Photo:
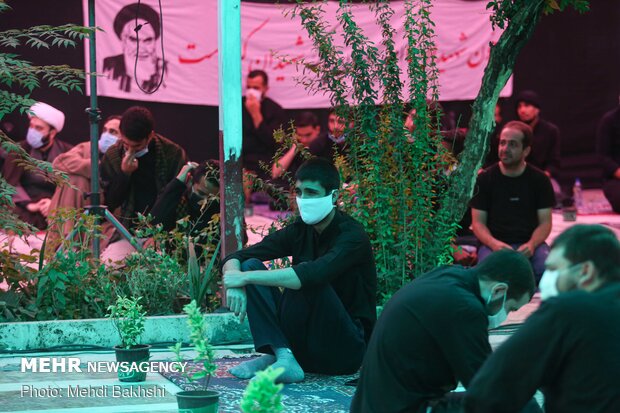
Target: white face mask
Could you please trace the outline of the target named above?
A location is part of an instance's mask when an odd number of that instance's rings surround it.
[[[559,277],[560,271],[558,270],[545,270],[540,281],[539,286],[540,294],[543,301],[556,296],[560,293],[557,288],[557,282]]]
[[[37,129],[29,128],[27,134],[26,139],[29,145],[33,148],[37,149],[43,147],[45,144],[45,137],[41,132],[36,130]]]
[[[98,146],[101,153],[106,153],[106,152],[113,144],[117,142],[118,138],[114,135],[108,132],[103,132],[100,137],[99,141],[98,142]]]
[[[333,190],[327,196],[318,198],[306,198],[296,197],[297,204],[299,209],[302,220],[309,225],[313,225],[322,221],[331,212],[334,207],[332,199]]]
[[[246,95],[247,97],[252,96],[255,98],[260,101],[262,98],[262,93],[259,91],[255,89],[247,89],[246,91]]]
[[[505,291],[502,302],[501,308],[496,314],[488,316],[489,325],[489,329],[493,329],[499,327],[507,318],[508,314],[505,308],[505,304],[507,296],[507,291]],[[492,293],[487,300],[487,306],[491,301]]]
[[[139,151],[135,152],[134,156],[135,158],[139,158],[145,155],[149,152],[148,145],[147,146]]]

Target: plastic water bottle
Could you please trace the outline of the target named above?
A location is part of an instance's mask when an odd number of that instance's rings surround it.
[[[581,182],[579,178],[576,178],[574,184],[573,188],[573,192],[574,204],[577,210],[578,211],[582,211],[584,206],[583,202],[583,198],[582,187]]]

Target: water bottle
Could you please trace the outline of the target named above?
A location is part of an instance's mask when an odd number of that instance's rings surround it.
[[[581,182],[579,178],[576,178],[574,184],[573,188],[573,192],[574,204],[578,212],[583,210],[583,200],[582,187]]]

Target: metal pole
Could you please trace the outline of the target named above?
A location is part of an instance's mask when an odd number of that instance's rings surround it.
[[[241,25],[240,0],[218,0],[218,18],[219,104],[220,172],[220,193],[221,217],[222,257],[242,248],[242,240],[244,201],[242,185],[242,170],[241,161],[242,139],[242,115],[241,110],[242,100],[241,77]],[[223,306],[226,306],[225,299],[225,294],[222,294]]]
[[[101,117],[97,104],[96,50],[96,31],[93,29],[89,36],[89,54],[90,60],[89,71],[90,93],[90,106],[87,110],[89,116],[90,130],[90,148],[91,170],[91,183],[90,204],[95,207],[101,205],[101,201],[99,183],[99,171],[98,134],[99,136],[98,125]],[[95,0],[88,0],[89,22],[89,27],[93,28],[96,27],[95,18]],[[97,226],[95,226],[93,241],[93,255],[97,260],[100,255],[100,242],[97,231]],[[95,217],[101,217],[101,211],[95,210]]]

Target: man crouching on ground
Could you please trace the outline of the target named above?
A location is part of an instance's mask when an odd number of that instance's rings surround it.
[[[278,380],[285,383],[303,381],[305,372],[337,375],[354,373],[360,367],[376,317],[376,271],[369,238],[361,225],[335,207],[340,184],[339,172],[329,161],[315,157],[305,162],[296,172],[296,198],[301,217],[291,224],[267,236],[259,243],[229,255],[224,259],[223,276],[229,308],[243,319],[247,313],[256,351],[265,355],[236,366],[229,371],[238,378],[249,379],[257,372],[271,365],[286,369]],[[292,256],[292,267],[268,270],[263,261]]]

